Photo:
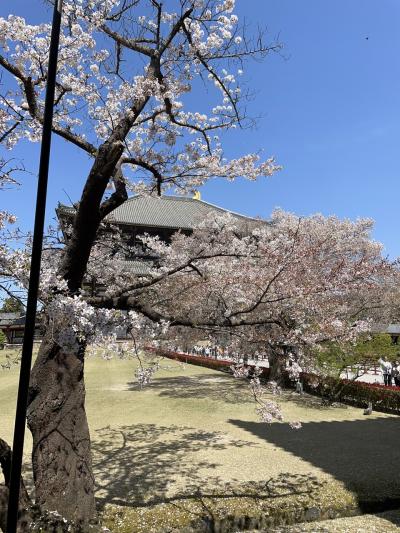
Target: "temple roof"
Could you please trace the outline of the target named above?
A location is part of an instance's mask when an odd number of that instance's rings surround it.
[[[130,198],[108,215],[106,220],[112,223],[137,226],[192,230],[198,224],[211,214],[220,214],[229,213],[235,218],[239,219],[243,222],[256,223],[260,220],[236,213],[200,200],[186,197],[170,196],[153,197],[136,195]],[[76,209],[60,204],[58,208],[57,213],[73,214]]]
[[[24,325],[25,321],[25,316],[20,312],[0,312],[0,329],[3,327],[7,327],[20,325]]]
[[[372,325],[371,330],[374,333],[386,333],[392,335],[400,335],[400,323],[376,323]]]
[[[400,324],[389,324],[387,328],[387,333],[392,334],[400,334]]]

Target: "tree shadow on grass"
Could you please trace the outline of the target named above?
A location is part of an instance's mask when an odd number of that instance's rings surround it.
[[[249,383],[247,379],[240,379],[234,378],[230,373],[219,372],[207,374],[183,375],[174,376],[172,369],[170,377],[156,378],[147,385],[145,389],[157,392],[160,397],[188,399],[205,399],[232,404],[254,404],[254,399],[249,388]],[[294,388],[283,389],[280,398],[281,402],[291,402],[303,408],[325,411],[338,408],[347,409],[347,405],[338,403],[331,405],[327,405],[323,403],[321,397],[315,396],[305,393],[300,395],[294,391]],[[127,385],[129,391],[140,391],[140,385],[136,382],[128,382]]]
[[[150,384],[146,386],[147,390],[155,391],[161,397],[188,399],[205,399],[232,404],[254,404],[254,399],[249,388],[249,383],[247,379],[238,379],[229,374],[221,373],[207,375],[203,374],[199,374],[187,376],[173,376],[154,379]],[[322,411],[327,411],[338,408],[347,409],[348,405],[337,403],[330,405],[323,404],[321,397],[315,396],[305,393],[300,395],[292,389],[283,389],[279,398],[282,403],[288,402],[293,403],[304,409],[312,409]],[[127,383],[128,390],[135,391],[139,391],[140,387],[138,383],[132,382]]]
[[[214,375],[201,374],[186,376],[174,376],[155,379],[147,386],[148,390],[154,391],[158,393],[160,397],[191,399],[206,399],[221,402],[221,401],[232,404],[237,403],[253,403],[254,401],[250,393],[247,381],[234,378],[231,376],[223,373],[219,373]],[[139,384],[131,382],[127,384],[129,390],[136,391],[140,390]]]
[[[230,439],[222,433],[204,431],[186,427],[172,426],[164,427],[151,424],[139,424],[131,426],[124,426],[116,428],[107,427],[96,431],[92,444],[94,473],[97,484],[97,497],[101,506],[107,503],[130,506],[152,504],[174,498],[197,492],[199,487],[206,486],[207,476],[203,473],[204,469],[212,469],[219,465],[206,460],[197,460],[194,454],[204,449],[222,451],[230,447],[249,447],[255,444],[251,442]],[[216,476],[212,483],[223,483]]]
[[[306,393],[300,394],[296,393],[293,389],[284,389],[279,397],[280,403],[293,403],[302,408],[328,412],[329,410],[340,409],[347,410],[348,406],[342,403],[336,402],[332,404],[325,404],[320,396],[316,396]]]
[[[367,510],[376,511],[395,506],[400,507],[400,448],[399,444],[400,430],[400,417],[387,417],[383,418],[359,420],[305,423],[300,430],[294,431],[286,424],[275,423],[269,426],[261,423],[230,419],[230,423],[247,431],[318,467],[338,480],[343,482],[347,488],[357,495],[361,507]]]
[[[219,465],[206,460],[196,462],[195,453],[205,448],[222,452],[230,447],[251,447],[254,443],[229,439],[221,433],[203,431],[179,426],[163,427],[147,423],[116,428],[104,428],[98,431],[92,444],[94,473],[97,481],[97,501],[101,510],[107,504],[136,508],[143,520],[142,510],[160,503],[171,505],[162,509],[161,513],[180,513],[191,518],[196,524],[193,530],[217,531],[213,524],[219,524],[228,507],[232,510],[227,519],[229,523],[232,512],[242,526],[248,519],[262,521],[270,517],[271,501],[283,502],[296,500],[301,508],[305,497],[310,502],[314,501],[324,483],[312,475],[285,473],[263,481],[240,481],[236,479],[227,482],[217,476],[209,475],[209,470]],[[116,509],[117,516],[124,517],[120,510]],[[285,505],[278,503],[278,509],[285,509]],[[208,524],[209,529],[204,529],[204,524]]]

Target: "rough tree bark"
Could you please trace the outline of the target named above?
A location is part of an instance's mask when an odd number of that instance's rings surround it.
[[[28,425],[33,437],[33,448],[32,459],[35,487],[36,502],[42,510],[56,511],[68,520],[86,525],[96,514],[89,431],[85,408],[84,363],[85,346],[83,344],[78,353],[70,353],[54,342],[51,329],[47,328],[36,360],[32,369],[28,402]],[[72,236],[66,247],[59,273],[68,282],[70,295],[75,294],[81,286],[89,257],[101,221],[109,212],[122,203],[127,197],[125,188],[116,184],[116,190],[108,201],[101,203],[105,189],[117,166],[123,147],[119,139],[114,139],[100,146],[85,186],[73,225]]]
[[[0,529],[6,533],[7,511],[9,492],[9,485],[11,468],[12,450],[4,440],[0,439],[0,464],[4,478],[4,485],[0,485]],[[31,503],[29,496],[27,492],[22,478],[21,477],[20,500],[20,507],[18,517],[17,529],[18,533],[23,533],[29,531],[30,514],[28,508]]]
[[[80,523],[85,523],[95,516],[94,481],[91,462],[90,439],[85,407],[84,362],[84,346],[77,355],[65,351],[52,341],[51,337],[48,333],[43,341],[32,371],[28,403],[28,425],[33,437],[32,459],[34,476],[36,501],[40,508],[58,512],[67,519]]]
[[[286,365],[286,355],[283,353],[279,353],[276,351],[268,356],[269,358],[270,369],[269,378],[270,381],[275,381],[279,386],[283,386],[284,384],[285,377],[284,373]]]

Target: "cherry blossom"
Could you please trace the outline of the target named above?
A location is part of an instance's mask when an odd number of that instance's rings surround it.
[[[190,336],[221,342],[232,355],[254,350],[267,354],[276,373],[290,348],[304,369],[313,350],[326,340],[351,342],[370,327],[368,309],[388,301],[386,288],[398,286],[398,267],[382,258],[382,247],[371,238],[371,220],[350,221],[318,215],[302,218],[277,210],[268,221],[245,219],[240,224],[231,216],[208,217],[189,235],[175,234],[170,245],[148,235],[143,242],[157,259],[140,277],[131,273],[125,260],[130,252],[121,234],[106,221],[109,214],[126,201],[129,191],[157,196],[168,190],[187,195],[211,179],[269,178],[281,168],[273,157],[239,152],[230,158],[222,151],[225,132],[253,124],[245,113],[247,94],[243,86],[246,58],[261,58],[281,48],[280,43],[264,44],[261,33],[251,39],[234,12],[235,0],[174,0],[165,4],[155,0],[64,0],[54,112],[53,132],[89,157],[92,162],[70,228],[63,228],[65,240],[50,231],[43,256],[40,298],[46,325],[44,338],[32,370],[27,420],[33,436],[35,492],[42,507],[87,525],[96,511],[90,453],[90,436],[85,412],[84,357],[87,344],[101,344],[106,358],[116,350],[118,333],[129,336],[134,347],[125,350],[138,357],[147,345],[168,346]],[[0,102],[0,139],[9,150],[22,141],[38,142],[41,136],[50,34],[50,24],[34,25],[14,15],[0,19],[0,68],[7,79]],[[19,243],[12,242],[5,233],[13,215],[3,213],[0,218],[0,273],[21,290],[27,289],[31,236],[17,235]],[[279,391],[277,383],[262,384],[257,371],[249,382],[262,421],[283,420],[279,404],[264,394]],[[141,365],[136,376],[141,386],[149,382],[158,365]],[[105,291],[89,291],[91,282]],[[245,376],[244,368],[234,373]]]

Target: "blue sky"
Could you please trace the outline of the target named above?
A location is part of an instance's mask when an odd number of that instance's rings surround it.
[[[234,131],[227,136],[224,147],[228,156],[234,157],[244,153],[261,150],[265,156],[274,155],[284,169],[272,178],[255,183],[239,180],[232,184],[220,180],[209,182],[201,191],[203,200],[249,215],[268,217],[275,206],[303,215],[319,212],[350,218],[369,217],[376,221],[374,236],[385,245],[385,252],[394,258],[400,255],[400,190],[399,179],[400,103],[400,62],[398,58],[400,47],[400,1],[393,0],[237,0],[238,13],[252,23],[267,27],[271,40],[278,35],[284,45],[283,56],[272,55],[261,63],[252,62],[247,65],[245,75],[250,87],[256,91],[255,98],[248,107],[250,116],[260,116],[256,130]],[[76,201],[90,161],[58,139],[54,138],[48,200],[48,221],[54,217],[54,208],[58,201],[69,202],[67,194]],[[32,225],[38,155],[38,145],[23,144],[12,155],[23,158],[27,167],[34,174],[24,179],[23,193],[11,192],[2,195],[1,206],[16,212],[25,227]],[[41,0],[1,0],[0,16],[16,13],[34,22],[50,20],[51,16]]]

